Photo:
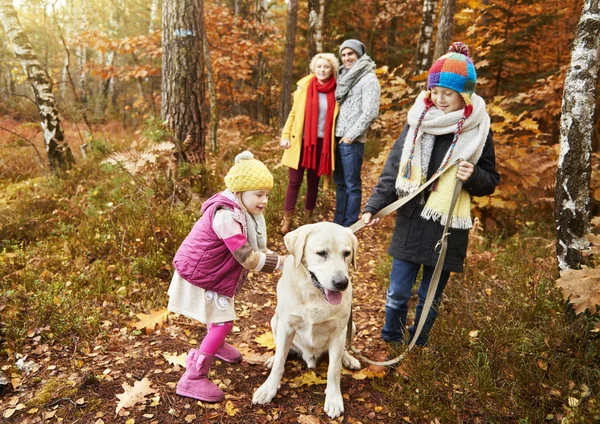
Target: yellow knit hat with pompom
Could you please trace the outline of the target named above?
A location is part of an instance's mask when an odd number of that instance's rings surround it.
[[[229,171],[225,177],[225,186],[233,193],[253,190],[268,189],[272,189],[274,184],[273,176],[265,165],[260,161],[254,158],[253,154],[248,151],[244,151],[236,156],[234,165]]]

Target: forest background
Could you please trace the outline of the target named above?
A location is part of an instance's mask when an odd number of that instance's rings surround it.
[[[336,53],[344,38],[360,38],[376,63],[382,90],[380,115],[370,131],[364,174],[365,186],[372,186],[418,92],[422,89],[434,49],[442,0],[203,1],[202,74],[199,93],[201,109],[196,146],[183,145],[184,135],[165,121],[161,109],[165,105],[161,0],[15,0],[13,6],[52,88],[72,161],[60,173],[49,166],[36,98],[6,33],[0,31],[0,240],[0,313],[1,413],[10,422],[99,422],[163,421],[172,417],[207,422],[259,422],[276,419],[286,422],[328,422],[322,410],[306,407],[305,396],[318,406],[323,385],[318,376],[308,377],[298,364],[293,370],[303,383],[291,383],[283,402],[266,409],[251,408],[249,398],[265,375],[254,363],[269,343],[254,339],[266,332],[274,303],[274,279],[259,277],[241,303],[250,327],[236,330],[249,359],[240,380],[235,369],[221,383],[233,394],[224,405],[213,407],[176,398],[171,391],[182,366],[180,356],[200,336],[190,321],[163,313],[173,254],[197,218],[202,201],[222,187],[222,178],[237,153],[249,147],[274,170],[277,183],[266,215],[276,248],[284,249],[275,235],[282,208],[286,174],[279,164],[278,132],[296,81],[307,73],[309,60],[316,50]],[[583,277],[560,281],[554,245],[554,199],[564,82],[571,59],[571,46],[584,0],[456,0],[451,39],[467,43],[478,72],[477,92],[488,102],[502,182],[493,196],[475,200],[477,223],[472,235],[469,265],[444,302],[446,322],[438,325],[439,346],[408,359],[404,373],[355,375],[345,389],[364,398],[360,406],[347,406],[346,421],[467,422],[589,422],[600,417],[598,320],[594,313],[600,297],[597,284],[581,290]],[[391,229],[389,225],[369,240],[361,240],[361,250],[375,252],[357,275],[371,291],[358,296],[361,346],[375,353],[389,263],[385,253]],[[591,213],[600,197],[597,157],[599,122],[596,117],[592,138]],[[324,188],[317,207],[320,219],[331,219],[333,191]],[[290,14],[297,14],[295,38],[290,61]],[[594,267],[595,249],[584,254],[586,266]],[[295,387],[306,391],[285,404]],[[323,25],[315,30],[313,9]],[[467,364],[461,372],[451,364]]]

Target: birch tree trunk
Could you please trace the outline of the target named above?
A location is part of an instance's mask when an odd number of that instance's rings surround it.
[[[437,0],[423,0],[423,11],[418,44],[416,53],[414,75],[418,75],[423,72],[427,71],[431,65],[431,49],[433,28],[435,19],[435,13],[437,4]]]
[[[440,15],[437,30],[433,58],[435,60],[446,53],[448,48],[452,42],[453,24],[456,7],[456,0],[442,0],[440,11]]]
[[[86,105],[88,101],[88,93],[89,89],[88,84],[86,68],[87,62],[87,49],[85,45],[79,45],[76,50],[76,54],[79,62],[79,76],[80,96],[80,100],[83,105]],[[87,2],[83,1],[81,4],[81,11],[79,32],[83,33],[88,31],[87,6]]]
[[[583,261],[581,250],[588,248],[588,241],[590,210],[590,187],[592,140],[595,119],[596,91],[598,80],[600,45],[600,6],[598,0],[584,0],[582,14],[576,29],[571,51],[571,64],[565,78],[561,118],[560,141],[560,150],[556,181],[555,204],[555,217],[557,233],[556,249],[559,268],[563,270],[569,268],[577,269]]]
[[[309,60],[317,54],[323,52],[323,28],[325,9],[325,0],[308,0],[308,50]]]
[[[296,35],[298,8],[298,0],[288,0],[287,31],[285,53],[283,72],[281,96],[281,103],[279,119],[279,123],[281,128],[284,126],[291,108],[292,77],[293,64]]]
[[[9,39],[13,46],[13,50],[23,69],[33,89],[36,103],[40,109],[41,123],[50,169],[54,173],[70,168],[75,163],[71,150],[64,138],[64,133],[60,117],[55,105],[55,100],[52,91],[52,82],[40,64],[27,35],[23,30],[11,0],[0,0],[0,20]]]
[[[162,71],[162,96],[161,115],[168,128],[173,131],[175,139],[181,143],[189,135],[191,139],[191,143],[183,149],[181,159],[203,163],[205,159],[205,138],[203,108],[204,92],[203,75],[204,61],[201,22],[203,22],[203,0],[163,0],[162,11],[163,26],[162,31],[163,50]]]
[[[152,0],[150,12],[150,19],[148,31],[150,33],[154,32],[155,28],[155,23],[157,19],[159,0]]]

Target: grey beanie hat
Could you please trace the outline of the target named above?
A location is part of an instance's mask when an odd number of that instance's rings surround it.
[[[364,44],[360,41],[355,39],[346,39],[341,45],[339,49],[339,53],[341,57],[342,52],[345,48],[349,48],[356,52],[359,58],[365,54],[366,53],[366,49]]]

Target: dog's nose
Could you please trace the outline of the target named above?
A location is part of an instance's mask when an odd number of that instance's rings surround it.
[[[344,276],[345,275],[339,275],[341,276],[337,276],[333,277],[333,287],[339,291],[343,291],[347,289],[349,282],[348,277]]]

